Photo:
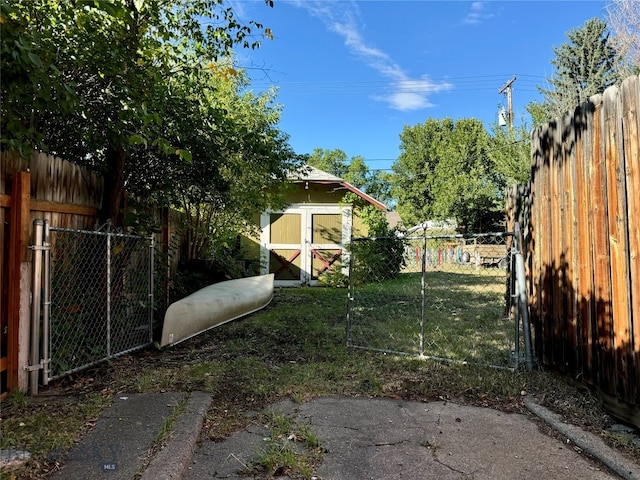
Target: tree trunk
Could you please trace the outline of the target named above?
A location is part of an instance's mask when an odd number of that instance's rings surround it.
[[[105,175],[104,195],[103,204],[100,217],[100,223],[106,223],[109,219],[115,227],[122,227],[124,222],[124,184],[126,156],[126,152],[122,146],[108,146],[106,153],[106,160],[108,169]]]

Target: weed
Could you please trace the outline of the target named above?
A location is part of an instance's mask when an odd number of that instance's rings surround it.
[[[12,408],[19,409],[27,407],[29,403],[29,396],[25,393],[19,390],[13,389],[9,394],[5,401],[7,405],[7,407]]]
[[[267,479],[284,475],[295,478],[310,479],[322,458],[322,453],[317,435],[312,431],[308,425],[295,425],[286,415],[279,413],[272,413],[264,419],[269,430],[269,436],[266,440],[267,447],[257,455],[256,460],[248,467],[251,472],[255,474],[267,475]]]
[[[219,440],[246,426],[255,413],[287,397],[298,404],[319,395],[351,395],[390,396],[422,401],[448,400],[514,412],[524,412],[523,394],[536,396],[548,407],[569,420],[601,435],[609,419],[604,413],[595,395],[584,387],[545,371],[513,372],[456,363],[449,364],[423,358],[385,354],[347,347],[345,336],[346,294],[342,289],[316,288],[276,289],[272,303],[266,308],[241,320],[231,322],[165,350],[139,351],[43,388],[36,399],[15,392],[1,403],[0,448],[24,447],[39,458],[48,458],[52,452],[66,450],[86,431],[116,392],[211,391],[213,400],[203,428],[203,437]],[[286,467],[301,478],[322,456],[318,440],[308,426],[297,426],[285,418],[262,418],[271,430],[259,477]],[[468,318],[476,314],[456,304],[457,317],[448,321],[443,317],[439,327],[451,326],[463,331]],[[392,305],[381,304],[379,308],[388,313],[406,311],[405,299],[396,297]],[[623,448],[640,461],[640,448],[605,437],[614,447]],[[47,475],[32,465],[21,478],[43,478]],[[460,277],[460,290],[479,279]],[[459,291],[442,297],[447,302],[456,300]],[[388,282],[400,286],[404,278]],[[441,281],[453,281],[452,277],[442,276]],[[402,323],[398,315],[391,323]],[[374,309],[372,319],[381,315]],[[374,298],[379,304],[385,298]]]

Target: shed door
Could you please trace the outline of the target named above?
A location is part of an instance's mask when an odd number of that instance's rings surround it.
[[[275,281],[284,282],[293,282],[298,283],[304,280],[302,266],[302,247],[303,243],[302,230],[302,214],[297,212],[288,212],[286,213],[271,213],[269,216],[269,239],[268,250],[269,258],[268,262],[269,268],[268,273],[273,273]]]
[[[264,273],[274,273],[276,285],[316,284],[320,275],[329,269],[340,268],[347,262],[343,260],[344,246],[350,239],[351,209],[334,206],[326,206],[308,207],[290,208],[286,212],[263,214],[262,219],[262,257],[265,264]]]
[[[310,241],[306,243],[308,247],[306,253],[310,262],[310,283],[316,283],[321,274],[331,269],[340,269],[342,264],[342,253],[344,248],[342,244],[342,227],[343,219],[341,213],[311,213],[311,224]]]

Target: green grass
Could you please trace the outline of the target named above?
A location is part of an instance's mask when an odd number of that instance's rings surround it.
[[[183,392],[206,391],[214,397],[202,432],[203,437],[220,441],[237,430],[245,427],[267,406],[287,398],[299,403],[319,395],[384,396],[422,401],[445,400],[496,408],[511,412],[524,412],[523,393],[538,396],[546,406],[560,413],[566,418],[602,434],[602,426],[608,421],[596,397],[584,386],[570,384],[564,378],[539,370],[531,372],[500,370],[457,363],[449,364],[411,356],[394,355],[346,347],[346,315],[347,295],[344,289],[318,288],[276,289],[273,301],[268,307],[245,318],[220,326],[166,350],[150,349],[132,353],[64,378],[41,389],[41,395],[33,398],[13,394],[0,405],[0,448],[28,448],[36,458],[15,475],[19,478],[45,478],[55,466],[52,455],[66,450],[92,425],[116,392],[147,393],[173,391]],[[499,292],[477,290],[475,282],[482,281],[473,274],[463,277],[435,271],[433,279],[443,282],[439,293],[445,306],[457,313],[457,321],[450,312],[441,314],[441,329],[448,327],[463,334],[467,323],[489,322],[491,335],[496,335],[495,312],[485,314],[478,310]],[[408,306],[408,298],[397,294],[407,288],[404,277],[391,283],[383,303],[371,311],[382,332],[399,319],[402,312],[415,312],[415,307]],[[274,442],[263,461],[264,472],[306,463],[285,450],[281,444]],[[297,454],[311,454],[308,464],[314,465],[314,448],[321,448],[312,433],[295,430],[289,433],[306,440],[286,443]],[[275,419],[270,419],[271,438],[277,439],[282,432]],[[617,448],[623,448],[640,458],[640,449],[632,445],[621,445],[618,441]],[[478,304],[472,309],[460,298],[468,293]],[[303,478],[309,473],[301,468],[296,475]],[[360,286],[356,293],[370,287]]]
[[[505,315],[506,308],[505,293],[506,278],[503,270],[488,268],[477,271],[471,267],[447,271],[429,271],[425,278],[424,301],[424,317],[422,309],[421,275],[417,273],[404,273],[397,279],[380,283],[361,285],[355,288],[350,310],[350,345],[358,346],[415,355],[423,355],[457,361],[509,367],[513,365],[511,352],[514,348],[514,324]]]
[[[269,430],[269,436],[266,440],[266,448],[259,453],[256,461],[247,466],[247,475],[257,474],[269,478],[285,476],[293,478],[311,479],[317,466],[321,463],[323,453],[316,435],[307,424],[298,425],[292,422],[286,415],[274,413],[267,416],[263,421]]]

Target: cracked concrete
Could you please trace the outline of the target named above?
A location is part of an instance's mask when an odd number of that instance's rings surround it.
[[[601,480],[617,478],[613,473],[568,445],[541,432],[530,416],[444,402],[422,403],[391,399],[340,397],[324,397],[298,405],[288,402],[277,404],[270,409],[290,416],[297,424],[305,424],[318,436],[325,453],[316,478],[320,480],[358,480],[443,479],[506,480],[538,478],[566,480],[579,478],[585,480]],[[217,479],[252,478],[238,473],[264,450],[267,431],[263,426],[255,424],[222,442],[204,441],[194,455],[184,479]]]

